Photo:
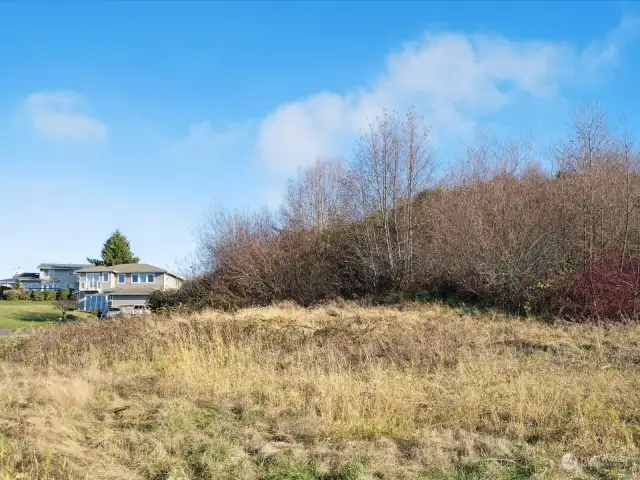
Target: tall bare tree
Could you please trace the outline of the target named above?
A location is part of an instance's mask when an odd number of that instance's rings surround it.
[[[363,258],[367,263],[374,277],[390,281],[398,287],[411,280],[413,275],[414,245],[416,222],[414,201],[417,193],[424,189],[430,180],[434,169],[434,161],[429,143],[429,128],[422,117],[411,107],[404,118],[395,113],[386,113],[370,125],[367,131],[360,139],[356,148],[355,161],[351,174],[351,190],[357,202],[362,229]]]
[[[598,104],[584,106],[575,112],[572,121],[570,138],[566,141],[559,144],[556,149],[556,160],[559,171],[573,182],[580,191],[579,207],[581,212],[582,226],[583,261],[585,265],[590,263],[599,250],[604,246],[604,194],[602,180],[613,154],[613,138],[610,132],[606,116]]]
[[[346,167],[343,157],[318,159],[311,167],[299,169],[296,176],[290,179],[287,183],[281,213],[285,226],[291,228],[299,228],[323,230],[338,221],[345,220],[348,216],[348,209],[347,200],[343,193],[343,185],[346,175]]]
[[[619,138],[620,150],[619,155],[624,171],[624,221],[620,265],[620,270],[623,271],[626,256],[628,252],[629,236],[631,225],[632,214],[635,209],[634,200],[634,196],[632,192],[632,182],[634,173],[637,174],[638,164],[638,155],[634,148],[634,143],[628,125],[626,118],[622,122],[622,131]]]

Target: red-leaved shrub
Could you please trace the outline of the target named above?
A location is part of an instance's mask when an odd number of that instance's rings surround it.
[[[555,314],[570,320],[579,321],[595,320],[608,321],[638,321],[640,317],[640,257],[633,257],[621,262],[621,255],[613,250],[601,255],[582,270],[569,277],[557,291],[554,307]]]

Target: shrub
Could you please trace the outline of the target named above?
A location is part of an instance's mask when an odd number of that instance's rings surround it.
[[[45,292],[43,291],[39,291],[35,290],[30,292],[30,299],[33,301],[44,301],[45,299]]]
[[[62,289],[57,292],[57,300],[68,300],[70,297],[70,293],[71,293],[69,289]]]
[[[174,290],[162,291],[158,290],[151,293],[149,299],[148,303],[151,310],[155,311],[168,308],[175,306],[179,303],[177,295],[178,290]]]
[[[57,292],[53,290],[43,291],[44,295],[44,300],[47,301],[55,301],[57,296]]]
[[[164,291],[155,291],[150,295],[149,306],[153,311],[177,309],[177,308],[189,311],[197,311],[206,308],[214,308],[228,311],[232,311],[240,306],[239,301],[231,296],[227,295],[216,294],[214,289],[215,283],[213,275],[207,274],[185,281],[180,289]]]
[[[568,319],[578,321],[586,321],[591,319],[610,321],[640,320],[640,257],[631,258],[621,265],[621,255],[613,250],[603,254],[590,264],[580,271],[572,275],[564,282],[566,286],[556,288],[556,293],[553,304],[554,313]]]
[[[4,297],[5,299],[10,301],[25,300],[24,292],[22,292],[18,290],[9,290],[4,293]]]

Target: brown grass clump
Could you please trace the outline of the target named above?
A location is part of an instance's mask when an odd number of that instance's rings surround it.
[[[358,307],[348,304],[307,310],[288,304],[227,314],[208,312],[193,316],[84,322],[60,326],[26,338],[12,338],[0,343],[0,478],[296,479],[525,478],[630,478],[639,474],[640,446],[640,349],[640,326],[551,325],[493,314],[475,314],[438,306],[413,305],[403,309]]]

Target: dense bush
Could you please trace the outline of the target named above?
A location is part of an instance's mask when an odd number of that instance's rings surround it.
[[[554,313],[571,320],[584,321],[592,319],[604,321],[640,321],[640,257],[635,257],[622,261],[621,253],[613,251],[606,251],[583,269],[573,274],[559,285],[555,287],[556,291],[553,300]]]
[[[57,297],[57,292],[54,290],[46,290],[48,291],[44,291],[44,300],[47,301],[55,301]]]
[[[71,293],[69,289],[62,289],[57,292],[56,300],[68,300],[70,297]]]
[[[235,300],[215,292],[214,281],[213,275],[209,274],[204,274],[192,279],[185,281],[180,289],[176,289],[164,291],[157,290],[151,293],[149,300],[149,306],[153,311],[180,309],[189,310],[201,310],[207,308],[218,308],[224,310],[234,310],[239,306]]]
[[[326,159],[298,172],[288,183],[279,216],[264,210],[258,213],[214,212],[203,225],[199,240],[201,268],[209,274],[179,291],[154,296],[154,305],[169,306],[211,307],[217,298],[236,306],[266,304],[287,299],[306,306],[338,297],[367,299],[385,303],[394,298],[437,298],[496,308],[519,314],[556,315],[578,319],[640,319],[635,299],[640,279],[640,210],[636,206],[640,191],[640,155],[623,132],[618,137],[608,129],[605,116],[596,108],[587,108],[575,114],[569,136],[552,147],[556,171],[543,171],[532,157],[530,141],[503,141],[480,134],[476,143],[467,147],[451,170],[437,180],[427,173],[442,169],[427,151],[428,131],[411,109],[405,119],[387,113],[373,123],[357,143],[351,163]]]
[[[70,300],[75,301],[76,298],[75,293],[67,289],[59,290],[61,291],[49,290],[42,291],[38,290],[28,291],[19,288],[14,290],[5,290],[2,294],[2,299],[17,301],[15,300],[42,301],[50,301],[63,300],[61,301]]]
[[[353,250],[352,229],[336,227],[319,232],[304,230],[286,230],[275,236],[258,240],[264,232],[257,230],[241,241],[233,245],[223,245],[217,252],[217,268],[211,278],[211,286],[214,294],[231,299],[236,304],[266,304],[282,300],[292,300],[301,305],[307,306],[341,296],[366,293],[366,276],[361,265],[352,261],[356,254]]]
[[[10,301],[25,300],[26,298],[24,292],[19,290],[8,290],[4,292],[4,297],[5,299]]]
[[[33,301],[45,301],[46,297],[45,292],[41,291],[35,290],[30,292],[30,299]]]

